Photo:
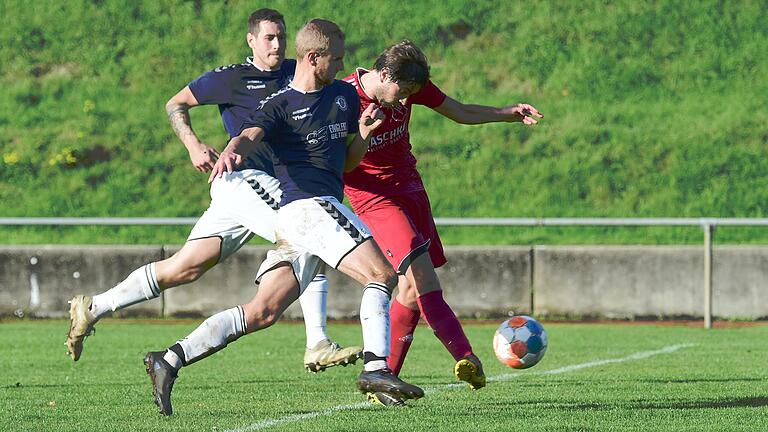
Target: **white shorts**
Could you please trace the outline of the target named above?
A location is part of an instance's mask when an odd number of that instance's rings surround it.
[[[336,269],[342,259],[358,246],[372,237],[369,229],[351,210],[332,197],[321,197],[294,201],[279,209],[276,229],[277,249],[269,252],[266,259],[259,269],[256,279],[258,283],[262,276],[282,262],[290,262],[302,293],[316,274],[318,266],[323,261]]]
[[[212,182],[210,190],[211,204],[194,226],[187,240],[193,240],[212,237],[220,237],[222,241],[219,261],[222,261],[238,250],[255,234],[273,243],[275,242],[275,228],[278,205],[282,194],[278,180],[262,171],[253,169],[226,173]]]

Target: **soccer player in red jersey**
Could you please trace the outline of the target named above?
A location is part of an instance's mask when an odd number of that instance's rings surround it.
[[[384,123],[374,132],[367,150],[357,168],[345,174],[345,193],[355,211],[371,230],[377,243],[399,275],[398,294],[391,306],[391,326],[389,366],[396,374],[400,372],[420,316],[424,316],[427,323],[457,362],[454,371],[458,379],[466,381],[473,390],[485,387],[485,378],[480,361],[474,353],[458,319],[443,298],[442,291],[435,269],[446,263],[443,249],[431,212],[429,201],[412,153],[409,135],[409,121],[413,105],[425,105],[457,123],[474,124],[494,122],[521,122],[528,125],[535,124],[542,115],[532,106],[525,104],[497,107],[464,104],[445,95],[429,78],[429,67],[426,57],[416,45],[406,40],[388,48],[379,56],[371,70],[359,68],[344,80],[355,86],[361,101],[360,110],[373,103],[381,106],[386,117]],[[388,394],[372,394],[369,398],[386,405],[400,404]]]

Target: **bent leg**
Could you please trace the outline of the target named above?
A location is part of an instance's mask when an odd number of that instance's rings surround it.
[[[220,312],[210,317],[191,333],[169,348],[164,357],[167,362],[177,370],[182,366],[191,364],[209,356],[222,349],[242,335],[263,329],[274,324],[288,306],[298,297],[298,287],[289,265],[285,263],[264,275],[257,293],[249,303]]]
[[[409,282],[409,288],[418,292],[417,302],[423,316],[438,338],[457,361],[473,353],[471,346],[458,319],[448,304],[444,300],[439,281],[428,254],[423,254],[414,260],[406,273],[406,277]]]
[[[90,310],[97,320],[107,314],[124,308],[159,296],[160,292],[166,289],[195,281],[208,270],[217,264],[221,248],[221,239],[217,237],[211,237],[202,239],[189,241],[175,254],[171,257],[161,261],[150,263],[135,270],[124,280],[114,287],[100,294],[94,296]]]
[[[206,272],[219,263],[221,255],[222,239],[218,237],[208,237],[194,240],[189,240],[171,257],[156,263],[157,281],[161,291],[166,289],[196,281]]]
[[[255,297],[249,303],[242,305],[247,323],[246,333],[254,332],[271,326],[281,317],[284,312],[299,296],[299,286],[290,264],[284,262],[265,273],[261,278],[258,291]]]

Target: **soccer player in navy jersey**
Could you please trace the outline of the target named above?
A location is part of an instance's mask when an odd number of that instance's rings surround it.
[[[357,380],[357,388],[364,393],[385,392],[403,400],[423,397],[423,390],[399,379],[387,366],[389,323],[388,309],[391,292],[397,282],[397,275],[373,241],[367,227],[346,207],[339,202],[343,196],[342,172],[358,164],[360,159],[346,155],[363,155],[373,130],[381,124],[381,114],[374,103],[360,113],[358,96],[352,86],[333,77],[343,68],[344,35],[337,25],[329,21],[316,19],[307,23],[296,35],[297,66],[295,78],[288,86],[265,99],[240,135],[231,140],[213,167],[209,181],[213,181],[232,172],[245,163],[252,149],[267,142],[275,153],[275,172],[283,192],[276,222],[277,249],[270,252],[256,275],[260,290],[250,302],[213,315],[186,337],[164,351],[146,353],[144,361],[152,382],[155,401],[163,415],[172,414],[171,391],[179,370],[222,349],[242,336],[271,326],[312,280],[319,262],[323,261],[352,277],[364,285],[360,310],[364,347],[364,368]]]
[[[446,263],[442,245],[432,216],[428,197],[411,150],[409,122],[413,105],[425,105],[457,123],[474,124],[493,122],[520,122],[534,125],[542,115],[531,105],[519,104],[501,108],[463,104],[445,95],[429,78],[429,67],[424,53],[410,41],[404,41],[388,48],[378,57],[372,70],[359,68],[344,80],[356,87],[362,111],[370,104],[380,105],[386,119],[374,133],[363,159],[355,169],[345,174],[345,193],[359,218],[370,227],[375,240],[399,275],[397,298],[392,303],[389,367],[398,375],[413,338],[413,333],[421,315],[456,361],[454,372],[459,379],[467,382],[472,390],[486,386],[481,361],[474,353],[458,319],[443,298],[442,291],[435,269]],[[385,392],[369,394],[369,398],[384,405],[400,405],[403,401]]]
[[[256,146],[245,158],[245,162],[234,171],[211,184],[211,204],[193,228],[185,245],[172,257],[140,267],[114,288],[92,297],[79,295],[72,298],[70,307],[71,323],[67,344],[71,356],[76,362],[81,354],[84,340],[100,318],[116,310],[157,297],[163,290],[195,281],[208,270],[240,249],[254,234],[273,242],[276,211],[282,193],[274,176],[272,153],[268,146]],[[198,171],[209,172],[218,158],[218,152],[201,141],[192,129],[189,114],[190,108],[202,105],[218,105],[224,126],[231,138],[238,135],[246,122],[264,98],[287,85],[295,73],[296,60],[285,60],[286,38],[284,18],[277,10],[258,9],[249,16],[247,42],[253,54],[245,63],[219,67],[197,78],[170,99],[166,107],[171,126],[187,149],[193,165]],[[300,298],[305,322],[307,342],[304,363],[309,370],[318,371],[334,365],[355,363],[361,350],[360,346],[344,348],[331,341],[326,332],[326,310],[327,282],[324,275],[318,274]]]

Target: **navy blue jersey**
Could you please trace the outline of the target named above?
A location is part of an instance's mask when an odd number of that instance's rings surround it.
[[[198,102],[202,105],[208,105],[217,104],[225,127],[231,138],[238,135],[253,112],[259,107],[262,100],[287,85],[293,77],[297,61],[290,59],[283,62],[279,70],[271,71],[262,71],[252,63],[252,58],[248,57],[245,63],[219,67],[202,75],[190,83],[189,87]],[[246,162],[237,169],[260,169],[274,176],[272,162],[272,153],[266,142],[246,157]]]
[[[343,197],[343,182],[342,177],[347,149],[347,134],[358,134],[359,99],[354,88],[348,83],[338,80],[316,92],[305,92],[295,89],[290,85],[267,98],[245,127],[259,127],[265,131],[265,139],[270,143],[275,155],[275,173],[283,192],[280,206],[295,200],[319,196],[332,196],[341,201]]]

